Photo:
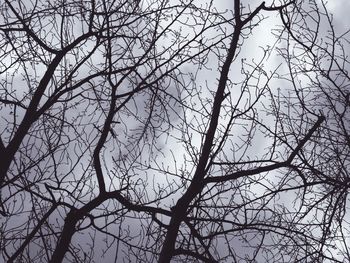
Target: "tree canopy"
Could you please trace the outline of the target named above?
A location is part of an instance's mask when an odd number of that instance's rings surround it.
[[[350,262],[350,227],[348,206],[350,183],[350,144],[349,33],[336,23],[328,4],[322,0],[239,1],[149,0],[78,0],[3,0],[0,6],[0,261],[11,262],[311,262]]]

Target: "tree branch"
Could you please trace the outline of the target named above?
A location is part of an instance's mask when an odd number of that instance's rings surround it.
[[[312,135],[325,119],[325,117],[324,116],[320,116],[317,121],[313,126],[308,132],[303,139],[299,142],[297,146],[292,152],[289,157],[286,161],[270,165],[255,168],[255,169],[239,171],[231,174],[220,176],[213,177],[209,177],[204,180],[204,185],[210,183],[215,183],[227,181],[231,180],[235,180],[242,177],[260,174],[261,173],[271,171],[280,168],[289,166],[295,157],[299,152],[305,144],[310,139]]]

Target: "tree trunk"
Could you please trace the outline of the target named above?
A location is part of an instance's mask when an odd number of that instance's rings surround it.
[[[50,261],[50,263],[61,263],[65,255],[68,250],[72,237],[75,231],[75,226],[80,217],[78,213],[77,215],[75,211],[70,211],[67,216],[65,222],[59,241],[54,252]]]
[[[174,253],[176,239],[177,237],[179,228],[184,216],[185,216],[185,209],[180,215],[179,212],[179,207],[178,204],[174,210],[174,215],[171,219],[169,226],[163,246],[160,255],[158,263],[169,263]]]

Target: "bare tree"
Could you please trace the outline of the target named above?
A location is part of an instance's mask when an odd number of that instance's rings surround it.
[[[298,122],[320,114],[326,117],[319,134],[314,140],[312,147],[304,149],[300,156],[304,165],[302,171],[306,185],[301,205],[305,207],[298,216],[310,231],[310,236],[312,235],[320,241],[311,258],[319,262],[329,259],[335,262],[349,261],[350,257],[349,248],[349,226],[346,218],[348,213],[347,209],[349,185],[349,130],[350,126],[349,113],[349,61],[346,52],[349,48],[348,38],[349,30],[337,27],[324,2],[311,1],[307,4],[299,3],[292,12],[280,14],[286,30],[279,36],[287,42],[286,48],[278,50],[288,64],[288,80],[293,90],[288,95],[289,107]],[[313,220],[303,220],[308,217]]]
[[[349,100],[345,33],[338,36],[325,4],[314,1],[278,1],[247,4],[236,0],[231,10],[223,11],[212,2],[186,1],[6,1],[0,5],[1,84],[0,88],[1,126],[0,148],[1,224],[1,258],[8,262],[92,262],[103,259],[108,262],[249,262],[339,261],[350,260],[347,244],[349,233],[345,218],[348,186],[349,120],[347,115]],[[274,48],[265,46],[250,58],[244,47],[256,44],[255,33],[270,17],[278,17]],[[267,66],[274,59],[284,60],[283,66]],[[331,31],[324,30],[324,22]]]

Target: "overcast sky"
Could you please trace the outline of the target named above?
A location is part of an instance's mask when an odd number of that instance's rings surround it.
[[[263,56],[264,52],[260,47],[266,48],[267,46],[271,46],[275,43],[276,39],[271,33],[271,29],[273,29],[279,21],[278,14],[276,13],[266,13],[267,19],[260,24],[253,32],[253,35],[247,40],[243,47],[239,58],[245,58],[249,61],[253,59],[260,60]],[[329,9],[334,15],[334,19],[335,27],[338,33],[349,30],[350,21],[350,17],[348,14],[350,10],[350,1],[344,0],[330,0],[328,4]],[[219,71],[211,70],[207,71],[203,70],[199,76],[197,85],[215,85],[219,76]],[[186,152],[182,145],[176,144],[169,144],[165,135],[163,143],[160,147],[163,148],[164,157],[172,158],[171,151],[181,156]],[[233,0],[214,0],[214,3],[218,10],[233,10]],[[280,60],[271,56],[264,69],[267,71],[272,70],[280,63]],[[254,150],[256,151],[255,154],[259,154],[259,150],[263,150],[266,142],[263,140],[257,140]],[[240,71],[240,60],[238,60],[239,63],[232,65],[232,73],[236,77]],[[1,111],[0,116],[0,125],[2,125],[1,130],[5,129],[4,124],[4,119],[9,113],[5,111]],[[84,235],[77,235],[73,238],[75,243],[82,243],[83,247]],[[252,9],[262,2],[260,1],[244,1],[245,5],[247,3],[251,4]],[[193,138],[193,143],[200,145],[200,138]],[[213,65],[208,65],[210,69],[215,69],[217,63],[215,60]],[[96,258],[100,257],[100,252],[96,251]],[[158,182],[161,184],[167,184],[166,180]],[[110,251],[112,259],[115,251]],[[104,262],[110,262],[105,257]],[[271,2],[273,1],[266,1],[266,5]],[[175,195],[170,198],[173,199],[177,196]],[[117,262],[123,262],[122,258]],[[191,71],[190,67],[185,69]],[[208,93],[204,96],[210,96]],[[132,126],[132,122],[128,124]],[[132,131],[132,127],[128,128]],[[101,246],[105,244],[102,242]],[[168,206],[163,204],[164,207]],[[105,159],[108,159],[110,156]]]

